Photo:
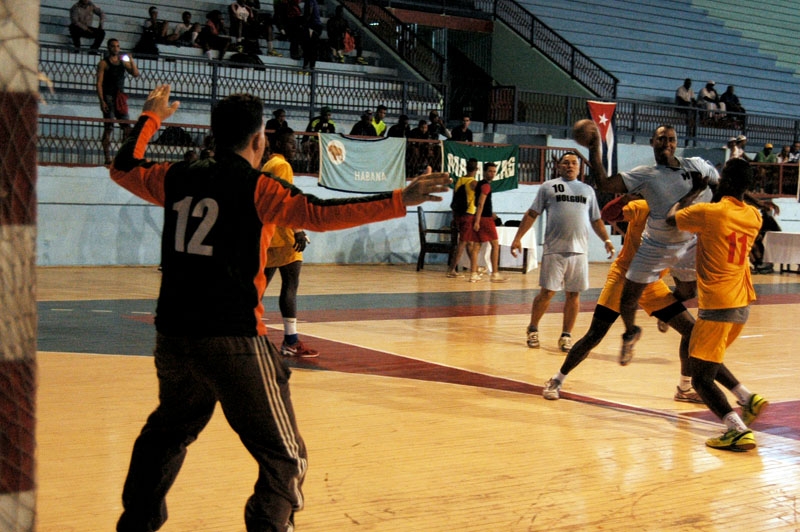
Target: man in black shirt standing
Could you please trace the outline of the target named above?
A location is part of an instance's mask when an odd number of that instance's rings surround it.
[[[211,419],[218,401],[227,420],[258,464],[258,477],[244,512],[247,532],[288,532],[294,529],[294,513],[303,507],[302,485],[307,465],[307,451],[298,431],[289,391],[290,372],[276,347],[267,339],[262,300],[266,284],[264,272],[268,247],[276,226],[301,227],[316,231],[341,229],[406,215],[406,207],[441,198],[433,194],[448,191],[449,174],[440,173],[417,177],[405,189],[351,200],[320,200],[258,170],[266,147],[262,101],[255,96],[237,93],[220,101],[212,111],[211,130],[216,142],[215,158],[188,163],[151,162],[144,158],[148,141],[178,108],[178,102],[169,103],[169,85],[162,85],[149,95],[137,124],[119,152],[111,168],[111,179],[137,196],[164,208],[162,239],[162,278],[155,318],[156,335],[155,362],[159,384],[159,402],[135,442],[122,497],[124,510],[117,524],[117,532],[151,532],[159,529],[167,519],[166,496],[180,469],[189,446]]]
[[[111,38],[107,41],[108,55],[98,63],[96,78],[96,88],[100,103],[103,118],[107,120],[114,118],[118,120],[129,120],[127,98],[124,93],[125,72],[134,77],[139,77],[139,70],[132,56],[126,53],[121,55],[119,40]],[[104,126],[104,133],[102,139],[102,145],[104,153],[106,166],[110,165],[112,161],[110,151],[111,138],[114,126],[113,122],[106,122]],[[121,122],[120,127],[123,133],[123,139],[127,137],[130,131],[130,125]]]

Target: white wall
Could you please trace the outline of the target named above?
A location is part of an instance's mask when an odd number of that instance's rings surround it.
[[[48,166],[38,168],[38,201],[37,252],[38,264],[47,266],[76,265],[141,265],[158,264],[160,260],[160,232],[163,219],[161,209],[143,202],[112,182],[105,168],[73,168]],[[419,247],[416,208],[410,208],[406,217],[352,229],[318,234],[310,233],[311,243],[303,254],[307,263],[416,263]],[[517,190],[499,193],[493,197],[494,208],[503,220],[520,219],[532,202],[539,186],[523,185]],[[777,199],[782,212],[778,220],[785,232],[800,232],[800,205],[794,198]],[[620,146],[620,160],[625,162],[624,168],[652,162],[652,152],[648,146]],[[348,195],[318,186],[316,177],[296,176],[295,183],[302,191],[324,198],[342,197]],[[446,226],[448,222],[450,194],[440,203],[425,203],[424,208],[432,213],[429,218],[429,227]],[[603,246],[598,238],[590,238],[590,262],[607,261]],[[429,255],[427,263],[443,263],[447,257],[439,255]],[[534,230],[541,246],[542,225],[538,219]],[[619,248],[618,236],[614,243]]]

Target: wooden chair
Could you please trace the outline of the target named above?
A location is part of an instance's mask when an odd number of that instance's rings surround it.
[[[423,270],[424,266],[425,254],[430,253],[448,255],[448,265],[452,263],[457,243],[458,233],[453,222],[449,228],[433,229],[427,229],[426,215],[422,207],[418,206],[417,210],[418,216],[418,225],[420,241],[420,251],[417,264],[417,271]],[[429,235],[432,235],[435,240],[428,241]],[[446,240],[441,240],[441,235],[447,235]]]

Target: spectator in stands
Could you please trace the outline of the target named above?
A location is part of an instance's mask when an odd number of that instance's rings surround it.
[[[101,141],[107,166],[111,164],[110,146],[114,123],[111,119],[127,121],[129,117],[128,112],[127,97],[124,92],[124,85],[126,73],[134,77],[139,77],[139,70],[132,56],[120,52],[120,42],[116,39],[112,38],[107,41],[108,55],[98,63],[96,75],[96,89],[104,119],[109,120],[104,126],[104,133]],[[130,125],[121,122],[120,126],[124,139],[130,134]]]
[[[269,131],[277,131],[283,128],[288,127],[286,120],[286,113],[284,109],[278,109],[272,112],[273,118],[267,121],[265,129]]]
[[[279,34],[278,40],[286,40],[287,34],[286,26],[287,22],[288,0],[273,0],[273,23]]]
[[[378,135],[373,124],[373,113],[369,110],[365,110],[361,116],[361,120],[355,124],[350,131],[350,135],[371,136],[378,136]]]
[[[407,158],[415,164],[406,165],[417,170],[423,163],[427,165],[428,161],[432,160],[434,150],[431,145],[434,143],[422,142],[411,142],[407,144]],[[417,127],[412,129],[407,135],[407,139],[424,140],[430,139],[429,134],[429,126],[427,120],[420,120]]]
[[[791,154],[790,151],[792,146],[788,145],[784,145],[781,150],[781,151],[777,156],[777,163],[781,164],[789,162]]]
[[[231,41],[238,52],[253,53],[257,54],[260,53],[257,40],[258,37],[255,12],[246,0],[236,0],[229,6],[228,11],[230,26]]]
[[[691,88],[692,82],[691,78],[686,78],[681,86],[677,88],[675,95],[675,105],[682,107],[694,107],[697,105],[697,101],[694,92]]]
[[[693,109],[699,106],[693,90],[691,89],[692,81],[690,78],[686,78],[681,86],[677,88],[675,95],[675,103],[678,107],[678,112],[682,114],[686,117],[687,133],[687,137],[694,137],[696,134],[696,113]]]
[[[398,123],[394,125],[389,128],[386,137],[403,138],[408,137],[411,130],[409,123],[409,117],[406,115],[399,115]]]
[[[336,8],[333,16],[329,17],[326,26],[328,37],[328,42],[330,47],[333,60],[341,63],[345,62],[344,53],[345,44],[344,46],[345,33],[349,30],[349,25],[343,15],[343,6],[339,4]]]
[[[312,119],[309,123],[306,129],[307,132],[324,133],[335,133],[335,123],[331,120],[332,112],[329,107],[322,107],[320,111],[320,115]]]
[[[772,143],[766,143],[761,151],[757,152],[754,159],[755,163],[772,163],[769,165],[756,166],[754,172],[756,179],[755,183],[760,183],[762,191],[768,193],[774,193],[775,191],[778,174],[778,168],[771,165],[772,164],[777,164],[778,160],[776,154],[772,153],[773,147]],[[751,256],[758,256],[758,254],[754,255],[751,251]]]
[[[721,102],[718,94],[715,89],[715,83],[713,80],[707,82],[706,86],[700,91],[699,98],[701,105],[705,107],[708,112],[707,117],[711,119],[716,120],[724,116],[725,104]]]
[[[286,5],[286,33],[290,43],[290,57],[293,59],[301,59],[303,46],[307,37],[307,33],[303,18],[303,11],[300,7],[300,0],[287,0]]]
[[[307,35],[304,36],[303,53],[303,65],[301,73],[310,74],[315,68],[317,59],[321,33],[323,29],[323,25],[321,19],[319,5],[317,0],[305,0],[304,5],[304,18]]]
[[[741,104],[739,99],[737,95],[735,95],[735,89],[733,85],[729,85],[724,93],[720,96],[719,100],[725,106],[724,109],[731,112],[738,113],[744,113],[746,112],[744,108]]]
[[[372,120],[372,124],[376,132],[377,136],[385,136],[386,129],[387,127],[383,119],[384,119],[386,114],[387,108],[385,105],[378,105]]]
[[[196,161],[199,160],[199,156],[195,149],[189,149],[191,150],[187,150],[184,154],[183,160],[186,162],[191,164],[191,163]]]
[[[254,48],[258,49],[258,39],[264,39],[267,44],[267,55],[277,57],[282,57],[282,54],[274,49],[274,35],[273,26],[275,22],[272,14],[266,11],[261,9],[261,5],[259,0],[246,0],[247,5],[251,8],[255,18],[255,22],[253,30],[253,38],[255,41]]]
[[[182,45],[199,47],[196,41],[201,30],[200,25],[191,21],[192,16],[189,11],[184,11],[182,14],[182,22],[176,24],[173,32],[167,38],[168,43]]]
[[[407,138],[416,139],[428,139],[428,123],[424,120],[420,120],[417,127],[413,129],[408,133]]]
[[[218,59],[222,59],[230,44],[230,37],[225,26],[221,11],[217,10],[212,10],[206,14],[207,23],[202,29],[198,38],[199,43],[204,53],[209,59],[213,59],[212,53],[215,49],[219,52]]]
[[[81,38],[92,38],[93,42],[89,49],[95,51],[99,50],[105,36],[103,25],[105,18],[103,11],[90,0],[78,0],[70,9],[70,20],[69,31],[75,50],[79,52],[81,45]],[[93,28],[92,24],[94,15],[99,16],[98,26]]]
[[[788,163],[800,163],[800,142],[794,142],[790,149],[789,158]]]
[[[439,140],[440,136],[444,136],[447,140],[451,138],[451,133],[445,126],[443,121],[436,110],[431,110],[429,113],[429,120],[430,124],[428,128],[428,138],[435,140]]]
[[[460,125],[452,130],[451,140],[458,141],[469,142],[473,142],[473,132],[469,127],[471,120],[470,116],[464,115],[462,119],[461,125]]]
[[[733,155],[736,148],[736,137],[730,137],[727,141],[725,148],[727,149],[727,153],[728,159],[733,158]]]
[[[334,61],[345,63],[345,55],[355,48],[357,54],[356,63],[364,65],[368,62],[362,57],[363,51],[361,33],[350,27],[343,15],[343,5],[338,5],[335,10],[334,16],[330,17],[327,22],[327,26],[328,40],[332,55]]]
[[[750,157],[746,154],[745,149],[747,142],[747,137],[743,135],[739,135],[736,139],[735,146],[731,155],[731,158],[740,158],[750,162]]]
[[[144,22],[142,26],[142,33],[138,42],[132,51],[139,54],[158,56],[159,52],[157,44],[167,42],[168,23],[164,20],[158,19],[158,8],[155,6],[151,6],[148,11],[149,16]]]
[[[766,143],[763,149],[757,153],[754,160],[759,163],[777,163],[778,159],[776,154],[772,153],[773,148],[773,144],[769,143]]]
[[[306,132],[313,133],[336,133],[335,123],[331,118],[333,113],[329,107],[322,107],[319,115],[311,120],[307,126]],[[309,164],[309,171],[314,171],[318,169],[319,155],[319,141],[317,135],[306,135],[301,142],[302,151],[308,156]]]

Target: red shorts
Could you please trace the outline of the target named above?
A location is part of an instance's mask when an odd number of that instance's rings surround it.
[[[474,216],[473,214],[466,214],[455,217],[456,227],[459,233],[459,238],[466,242],[472,242],[476,241],[473,230]]]
[[[498,239],[495,222],[493,217],[480,217],[480,229],[475,233],[473,225],[473,242],[490,242]]]

